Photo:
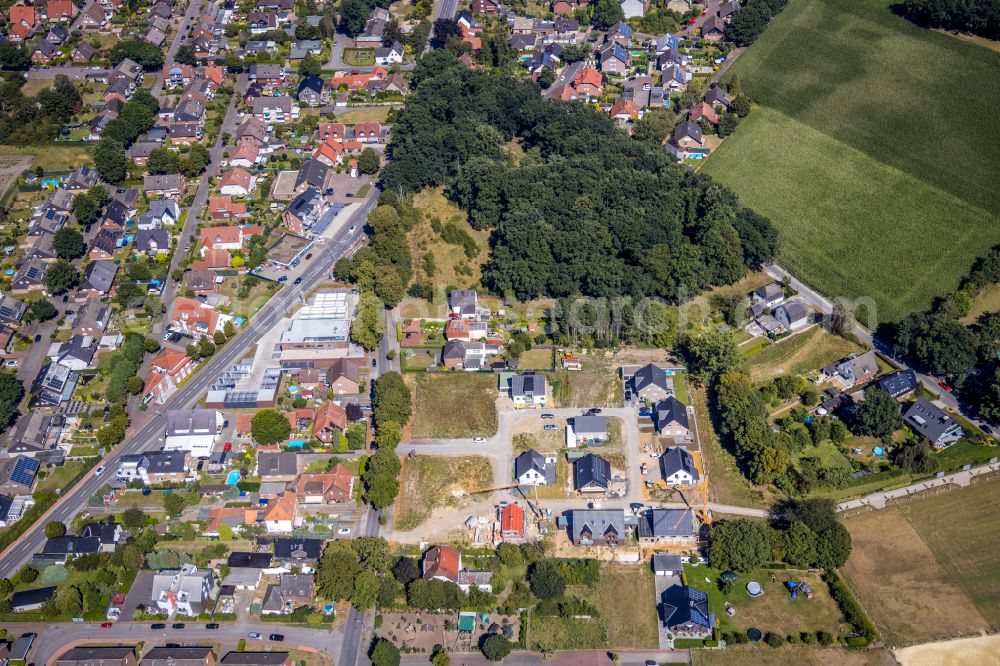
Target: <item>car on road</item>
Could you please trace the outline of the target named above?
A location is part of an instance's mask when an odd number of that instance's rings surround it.
[[[34,337],[34,342],[37,343],[41,341],[42,337],[40,334],[36,334]]]
[[[549,431],[557,430],[558,428],[559,427],[553,424],[546,424],[543,428],[544,430]]]
[[[280,642],[285,640],[285,636],[282,634],[275,633],[269,635],[269,640],[277,642]]]
[[[371,363],[371,367],[376,368],[377,366],[377,359],[372,359]]]
[[[20,362],[16,359],[12,359],[7,361],[6,360],[5,367],[12,368],[17,368]]]
[[[67,303],[69,299],[69,295],[67,294],[66,296],[65,294],[62,300],[63,303]]]
[[[153,630],[161,630],[166,628],[166,624],[162,623],[153,623],[155,624],[151,624],[150,629]]]
[[[258,632],[251,632],[248,634],[248,638],[255,640],[263,640],[262,634]]]
[[[629,505],[630,509],[634,512],[638,511],[644,508],[645,505],[641,503],[632,503]]]
[[[474,443],[479,444],[486,443],[486,438],[484,437],[478,436],[480,437],[474,437],[473,440]]]
[[[278,278],[277,282],[279,283],[283,283],[288,281],[288,276],[282,276]]]
[[[301,284],[303,280],[302,277],[297,277],[292,284],[297,285]]]
[[[113,624],[112,622],[104,622],[99,626],[103,629],[108,629],[112,628]]]
[[[342,527],[337,530],[337,534],[339,535],[343,535],[345,536],[350,534],[351,533],[351,529],[346,527]]]
[[[952,388],[947,382],[942,380],[938,382],[938,386],[947,392],[951,392],[953,390]]]
[[[542,413],[539,418],[546,419],[553,419],[554,415],[550,413]]]
[[[186,623],[175,623],[173,624],[172,625],[172,629],[184,629],[186,625],[184,624]]]
[[[95,471],[95,476],[100,476],[106,470],[106,466],[104,465],[100,465]]]
[[[588,410],[588,414],[598,414],[602,413],[602,409],[600,408],[592,408]]]
[[[305,256],[305,260],[310,260],[312,257],[313,256],[312,253],[309,253]]]
[[[205,629],[211,630],[218,629],[220,625],[217,623],[209,623],[205,625]]]
[[[353,234],[356,230],[356,225],[352,225],[349,229],[348,232]]]

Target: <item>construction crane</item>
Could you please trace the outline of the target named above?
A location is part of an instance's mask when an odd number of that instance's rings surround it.
[[[702,479],[689,490],[689,494],[693,496],[694,504],[685,493],[678,488],[678,492],[687,506],[686,511],[677,522],[675,526],[679,525],[684,515],[689,511],[695,511],[696,515],[703,524],[710,524],[712,520],[708,507],[708,479],[706,473]],[[696,504],[699,505],[699,509],[694,508]]]

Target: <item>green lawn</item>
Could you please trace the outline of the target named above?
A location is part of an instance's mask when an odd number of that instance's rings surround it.
[[[375,53],[374,49],[368,48],[349,48],[344,50],[343,57],[344,63],[350,66],[368,66],[376,64],[374,59]]]
[[[818,325],[810,329],[784,339],[763,349],[748,357],[748,372],[755,381],[761,381],[785,374],[804,374],[817,370],[854,352],[862,351],[862,347],[856,343],[829,333]]]
[[[779,260],[799,277],[830,296],[873,297],[879,320],[892,320],[928,306],[933,297],[952,291],[977,255],[1000,240],[1000,190],[994,183],[1000,164],[1000,126],[995,121],[995,110],[1000,102],[1000,53],[919,28],[888,11],[889,0],[850,3],[846,0],[807,0],[789,5],[733,67],[750,97],[760,104],[704,165],[704,170],[735,190],[745,203],[773,219],[783,236]]]
[[[35,488],[35,492],[60,490],[64,491],[68,489],[75,478],[85,470],[94,466],[97,461],[92,458],[65,462],[62,466],[57,467],[47,472],[44,479],[39,480]]]

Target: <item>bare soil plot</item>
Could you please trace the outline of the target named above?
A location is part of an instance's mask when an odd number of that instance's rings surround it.
[[[844,569],[859,595],[859,600],[888,644],[906,644],[969,633],[988,628],[988,623],[959,587],[949,580],[948,573],[906,517],[901,506],[895,505],[882,510],[850,517],[845,521],[853,540],[853,551]]]
[[[403,531],[412,530],[428,518],[436,507],[457,507],[483,497],[468,494],[491,487],[493,482],[493,470],[488,458],[480,456],[435,457],[419,455],[411,459],[404,459],[400,476],[400,493],[397,503],[396,529]]]
[[[495,374],[471,373],[444,373],[440,374],[409,374],[404,378],[413,396],[413,415],[409,423],[410,436],[417,438],[466,438],[476,436],[492,436],[497,430],[496,396],[496,378]]]
[[[755,646],[745,646],[729,647],[725,650],[692,650],[692,661],[695,666],[788,666],[792,663],[796,666],[895,666],[895,661],[888,650],[847,650],[839,648],[825,648],[815,649],[788,647],[775,649],[762,644]]]
[[[0,195],[4,194],[18,178],[22,172],[31,166],[31,156],[27,155],[10,155],[4,154],[0,156]]]
[[[622,383],[618,375],[618,369],[621,363],[616,357],[597,354],[580,355],[581,369],[573,371],[567,370],[557,370],[549,375],[553,388],[553,395],[559,407],[604,407],[621,406],[623,401]]]
[[[902,666],[963,666],[969,664],[993,664],[1000,663],[1000,635],[992,635],[913,646],[894,651],[895,657]]]

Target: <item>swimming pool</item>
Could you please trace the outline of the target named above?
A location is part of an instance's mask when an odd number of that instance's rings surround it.
[[[226,481],[226,485],[234,485],[238,483],[241,476],[239,470],[232,470],[228,475]]]

